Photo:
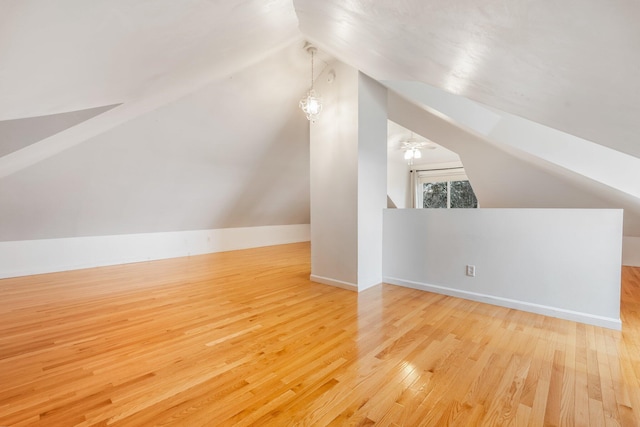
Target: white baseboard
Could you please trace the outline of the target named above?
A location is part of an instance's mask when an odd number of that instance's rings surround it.
[[[428,284],[409,281],[391,277],[384,277],[383,280],[386,283],[431,292],[499,306],[515,309],[578,322],[611,329],[618,330],[622,330],[622,324],[620,319],[611,318],[563,309],[555,307],[541,305],[533,303],[466,291]]]
[[[306,241],[310,241],[310,225],[306,224],[286,225],[170,232],[101,236],[19,241],[0,242],[0,278],[4,278],[103,266],[195,255]]]
[[[640,237],[632,237],[624,236],[623,239],[622,260],[622,264],[626,266],[640,267]]]
[[[358,286],[354,284],[324,277],[311,274],[310,279],[311,281],[340,288],[353,291],[358,292]]]

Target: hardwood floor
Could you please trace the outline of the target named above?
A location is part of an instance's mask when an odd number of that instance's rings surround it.
[[[494,425],[640,426],[640,268],[623,269],[622,315],[623,331],[619,332],[390,285],[378,286],[360,294],[309,282],[309,244],[296,244],[242,251],[2,280],[0,289],[0,426],[174,425],[405,425],[461,426]]]

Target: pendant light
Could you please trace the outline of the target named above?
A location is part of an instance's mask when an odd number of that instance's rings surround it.
[[[314,124],[317,119],[322,109],[322,104],[320,95],[315,91],[313,86],[314,82],[314,56],[317,51],[315,47],[308,43],[304,45],[306,51],[311,54],[311,87],[305,96],[300,100],[299,105],[309,121]]]

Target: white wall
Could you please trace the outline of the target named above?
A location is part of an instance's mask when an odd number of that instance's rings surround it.
[[[311,280],[357,290],[358,263],[357,216],[358,190],[357,186],[358,170],[358,71],[340,62],[326,68],[318,78],[315,86],[323,100],[323,110],[317,122],[310,125],[310,133],[311,255]]]
[[[622,261],[623,265],[630,266],[640,267],[640,237],[630,237],[626,236],[623,238],[623,242]]]
[[[306,241],[309,241],[309,224],[192,231],[137,234],[20,241],[0,242],[0,278],[14,277],[19,276],[144,261],[266,246]]]
[[[311,124],[310,137],[311,223],[311,280],[323,283],[359,291],[380,283],[382,279],[382,212],[386,205],[386,162],[387,140],[386,89],[377,82],[345,64],[337,62],[325,69],[316,82],[316,88],[322,96],[324,108],[317,122]]]
[[[382,282],[382,253],[383,211],[386,207],[387,187],[387,89],[366,75],[358,73],[358,225],[358,290],[361,291]]]
[[[394,202],[397,208],[407,208],[411,207],[410,178],[410,170],[406,160],[403,159],[404,153],[400,150],[392,148],[387,150],[387,192],[392,201]]]
[[[441,210],[389,209],[384,211],[384,256],[383,273],[385,282],[456,296],[616,329],[620,329],[620,286],[622,231],[622,210],[548,209],[467,209]],[[476,277],[465,276],[465,266],[476,265]]]

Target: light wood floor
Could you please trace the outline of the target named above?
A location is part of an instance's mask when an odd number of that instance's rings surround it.
[[[378,286],[360,294],[309,282],[309,244],[296,244],[259,249],[28,277],[0,281],[0,425],[72,426],[77,425],[208,425],[345,425],[349,424],[461,426],[492,425],[640,426],[640,269],[623,269],[622,333],[614,331],[390,285]]]

